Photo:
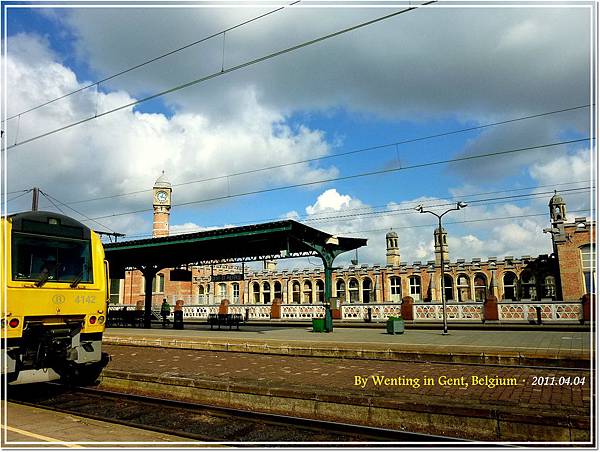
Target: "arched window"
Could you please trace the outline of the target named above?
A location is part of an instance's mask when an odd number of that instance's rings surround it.
[[[313,299],[312,296],[312,284],[309,280],[305,280],[303,286],[303,303],[311,304]]]
[[[363,279],[363,288],[362,286],[363,303],[370,303],[372,300],[372,291],[373,287],[372,280],[367,277]]]
[[[487,279],[484,273],[475,273],[474,283],[475,297],[475,301],[480,302],[484,302],[487,297]]]
[[[394,302],[400,302],[402,298],[401,281],[400,277],[396,276],[392,276],[391,278],[390,276],[390,289],[391,301]]]
[[[336,297],[340,299],[341,300],[345,300],[346,295],[345,294],[346,287],[345,283],[343,279],[337,279],[336,284]]]
[[[458,301],[461,302],[472,301],[470,285],[470,281],[469,277],[465,274],[459,274],[457,280]]]
[[[260,286],[258,282],[254,282],[253,285],[253,296],[254,304],[260,304]]]
[[[596,259],[595,256],[596,252],[595,248],[595,244],[588,244],[581,247],[580,248],[581,259],[583,275],[586,293],[590,294],[595,292],[595,263]]]
[[[264,304],[268,304],[271,302],[270,283],[265,281],[263,284],[263,302]]]
[[[320,279],[316,281],[317,299],[319,303],[325,303],[324,282]]]
[[[280,281],[275,281],[274,284],[274,298],[278,298],[278,299],[282,300],[282,286]]]
[[[409,286],[410,296],[414,299],[412,300],[417,301],[421,300],[421,280],[420,276],[414,275],[413,275],[409,277]]]
[[[544,278],[544,297],[547,298],[556,299],[556,284],[555,277],[551,275],[549,275]]]
[[[534,275],[528,270],[526,270],[521,273],[520,281],[521,293],[521,299],[526,299],[537,300],[536,280]]]
[[[445,293],[445,297],[446,301],[453,301],[454,299],[453,277],[449,274],[445,274],[444,277]]]
[[[240,288],[239,283],[235,282],[232,284],[233,303],[239,303],[240,293]]]
[[[294,304],[299,304],[300,302],[300,285],[298,281],[293,281],[292,286],[292,300]]]
[[[350,301],[351,303],[355,303],[359,302],[359,286],[358,281],[356,278],[352,278],[349,280],[348,287]]]
[[[198,287],[198,294],[199,302],[201,303],[205,303],[207,300],[207,298],[205,294],[205,288],[203,284],[200,284]]]
[[[227,298],[227,285],[224,283],[219,283],[218,288],[218,292],[220,300]]]
[[[518,287],[516,275],[512,272],[506,272],[503,277],[503,288],[504,294],[503,299],[517,301],[518,299],[517,292],[518,294]]]

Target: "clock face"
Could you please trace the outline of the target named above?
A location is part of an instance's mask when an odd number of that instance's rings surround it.
[[[168,197],[168,196],[167,192],[163,191],[158,191],[156,194],[156,199],[160,202],[166,202]]]

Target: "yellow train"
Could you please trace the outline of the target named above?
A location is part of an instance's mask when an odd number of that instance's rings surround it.
[[[107,316],[109,274],[102,244],[98,235],[80,222],[66,216],[50,212],[32,211],[12,215],[2,220],[0,225],[1,245],[0,280],[2,307],[0,320],[2,337],[2,374],[11,385],[60,379],[75,384],[88,384],[96,380],[110,357],[102,352],[101,343]]]

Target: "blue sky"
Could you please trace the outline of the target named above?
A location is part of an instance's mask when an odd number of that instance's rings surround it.
[[[479,196],[484,198],[536,192],[587,187],[590,167],[589,150],[581,143],[447,165],[438,165],[197,204],[198,200],[298,184],[403,166],[588,137],[589,108],[339,157],[337,154],[589,103],[589,10],[578,8],[421,8],[421,9],[182,90],[8,150],[8,199],[34,184],[64,203],[115,195],[119,197],[69,205],[64,211],[99,229],[112,229],[136,238],[151,232],[151,213],[123,214],[152,207],[150,192],[130,194],[150,188],[163,169],[173,185],[301,160],[331,157],[312,162],[215,181],[175,186],[174,203],[193,203],[172,209],[171,222],[174,232],[282,218],[298,218],[321,230],[369,238],[369,247],[361,252],[361,261],[381,264],[384,259],[383,238],[387,229],[398,228],[403,261],[432,259],[432,228],[415,226],[433,223],[433,218],[412,213],[364,215],[382,207],[387,210],[479,198],[473,194],[541,186],[535,189]],[[9,114],[14,114],[260,14],[269,9],[175,8],[9,8],[7,15],[8,52],[2,60],[7,68]],[[8,145],[48,131],[202,76],[220,68],[224,51],[219,37],[102,84],[98,95],[94,87],[7,123]],[[548,218],[530,216],[547,210],[548,195],[526,200],[512,199],[471,206],[448,219],[468,222],[449,226],[451,259],[549,253],[549,238],[540,233]],[[290,8],[226,34],[225,68],[402,8]],[[565,192],[568,208],[581,217],[589,207],[589,191]],[[9,212],[28,207],[28,195],[7,203]],[[334,217],[327,221],[312,221],[319,216]],[[522,216],[509,221],[497,220],[506,216]]]

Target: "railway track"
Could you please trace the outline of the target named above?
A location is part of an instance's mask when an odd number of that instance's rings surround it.
[[[299,445],[303,443],[326,445],[350,444],[355,445],[384,444],[390,445],[422,443],[434,443],[438,446],[459,444],[464,446],[469,444],[459,439],[365,426],[233,409],[109,391],[92,388],[68,387],[58,384],[48,383],[28,386],[27,388],[11,387],[7,397],[9,401],[94,419],[163,433],[202,442],[244,445]]]

